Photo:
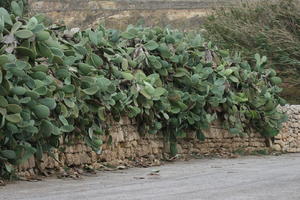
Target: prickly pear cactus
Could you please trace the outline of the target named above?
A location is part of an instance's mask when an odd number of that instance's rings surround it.
[[[273,70],[265,70],[266,57],[255,55],[257,63],[251,67],[246,61],[242,61],[238,55],[230,57],[228,52],[216,48],[197,34],[159,28],[148,28],[129,26],[126,31],[109,30],[102,27],[81,31],[77,29],[68,30],[64,27],[53,24],[46,26],[44,15],[37,15],[28,19],[23,17],[21,4],[12,3],[12,14],[0,7],[0,171],[1,175],[13,172],[13,166],[18,165],[33,155],[40,159],[43,152],[59,147],[59,138],[74,136],[85,140],[96,152],[102,143],[100,135],[106,134],[108,116],[118,121],[123,114],[139,121],[139,131],[149,134],[163,133],[170,141],[172,153],[176,153],[176,138],[185,136],[188,131],[195,131],[200,140],[206,139],[201,130],[207,129],[214,120],[219,119],[232,134],[245,134],[250,127],[269,137],[277,134],[284,119],[284,115],[276,110],[277,105],[285,102],[277,95],[281,90],[278,86],[281,81]]]

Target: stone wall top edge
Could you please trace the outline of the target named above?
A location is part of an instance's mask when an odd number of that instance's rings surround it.
[[[286,111],[293,112],[299,112],[300,110],[300,105],[290,105],[288,104],[284,106],[280,106],[278,107],[280,111],[281,110],[284,112],[288,112]]]

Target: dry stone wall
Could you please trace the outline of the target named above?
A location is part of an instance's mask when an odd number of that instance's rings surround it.
[[[58,170],[67,167],[81,167],[88,165],[94,168],[99,168],[103,164],[107,164],[115,166],[121,165],[140,166],[159,165],[162,160],[169,158],[169,144],[165,140],[162,134],[141,136],[137,130],[137,125],[132,121],[127,118],[123,118],[119,123],[113,122],[110,129],[110,136],[103,136],[104,143],[100,153],[96,154],[91,148],[86,146],[83,141],[73,140],[76,142],[72,145],[64,145],[58,150],[54,150],[51,156],[44,154],[41,160],[36,159],[33,157],[19,167],[17,172],[22,176],[31,176],[42,171],[53,170]],[[229,154],[233,152],[241,150],[250,152],[267,149],[265,139],[258,134],[254,134],[246,135],[242,137],[229,134],[226,130],[219,128],[220,126],[216,125],[204,133],[206,137],[206,141],[199,141],[194,133],[189,133],[186,138],[179,139],[177,146],[178,155],[183,158],[193,155],[204,155]]]
[[[111,122],[111,127],[108,135],[103,137],[103,143],[100,154],[95,153],[91,148],[86,146],[83,141],[74,139],[72,145],[64,145],[58,150],[54,150],[51,156],[44,154],[41,160],[36,159],[33,157],[23,164],[18,167],[18,173],[22,176],[31,176],[45,170],[58,170],[67,167],[82,167],[87,165],[93,168],[99,168],[103,164],[107,164],[115,166],[122,165],[135,165],[140,166],[159,165],[161,160],[168,159],[169,145],[165,140],[162,134],[152,135],[140,135],[137,130],[137,124],[133,121],[125,117],[119,122]],[[237,136],[230,134],[226,130],[222,129],[220,125],[216,124],[210,128],[210,130],[204,132],[206,138],[205,141],[199,141],[194,133],[189,133],[187,137],[178,140],[177,148],[179,156],[184,158],[193,155],[217,155],[215,154],[229,155],[235,152],[255,152],[273,149],[274,150],[284,152],[300,152],[300,106],[296,105],[290,106],[289,105],[281,108],[288,116],[288,121],[284,124],[280,134],[272,139],[271,148],[265,138],[256,133],[246,134],[243,136]]]
[[[273,143],[273,149],[280,151],[293,153],[294,152],[300,152],[300,105],[287,105],[287,106],[280,108],[287,114],[288,118],[288,121],[284,124],[280,134],[275,137]]]

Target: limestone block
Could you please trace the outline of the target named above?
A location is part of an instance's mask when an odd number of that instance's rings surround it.
[[[30,165],[27,167],[31,168],[34,168],[35,166],[35,157],[33,156],[31,156],[28,161],[28,165]]]
[[[144,145],[143,147],[142,145],[141,152],[139,153],[141,156],[145,156],[148,155],[152,153],[152,149],[150,145]]]
[[[98,170],[96,169],[100,169],[104,166],[100,163],[95,162],[97,163],[92,163],[92,168]]]
[[[222,147],[227,149],[231,147],[232,144],[230,143],[224,143],[223,142]]]
[[[124,149],[125,158],[130,158],[134,155],[133,154],[130,147]]]
[[[77,144],[76,147],[76,152],[80,153],[83,152],[83,148],[81,147],[84,145],[81,144]]]
[[[101,145],[102,151],[107,150],[111,150],[112,148],[112,146],[106,143],[105,143]],[[89,152],[87,150],[84,152]]]
[[[183,150],[180,144],[178,144],[176,145],[177,151],[178,154],[182,154],[183,152]]]
[[[204,131],[204,134],[206,138],[215,138],[213,139],[219,138],[223,138],[223,134],[221,130],[222,129],[215,128],[211,128],[211,129]]]
[[[159,148],[163,148],[164,146],[164,141],[162,140],[158,140],[157,143]]]
[[[287,140],[289,143],[293,142],[294,140],[294,138],[292,137],[288,137]]]
[[[140,138],[140,136],[136,128],[132,126],[124,126],[126,127],[122,127],[122,129],[124,133],[124,137],[126,141],[130,141],[139,140]]]
[[[106,150],[102,152],[100,156],[99,154],[99,159],[102,160],[106,160],[104,161],[110,162],[115,159],[117,158],[116,153],[115,151],[107,150]]]
[[[119,147],[118,149],[117,147],[117,151],[118,159],[124,159],[125,157],[125,155],[124,148]]]
[[[82,158],[80,153],[74,153],[76,154],[72,154],[73,160],[73,164],[76,165],[80,165],[81,163],[81,158]]]
[[[282,147],[282,151],[285,152],[289,152],[288,149],[289,151],[289,147],[287,145]]]
[[[112,138],[113,143],[115,144],[121,142],[125,141],[124,140],[124,133],[122,129],[120,128],[115,128],[115,129],[110,131],[110,134]]]
[[[295,146],[300,148],[300,139],[296,139],[298,140],[295,140]]]
[[[33,168],[32,168],[28,170],[30,178],[31,177],[35,176],[35,173]]]
[[[24,177],[30,177],[30,172],[29,171],[25,171],[24,173]]]
[[[134,141],[132,141],[131,144],[132,147],[136,147],[138,144],[136,140]]]
[[[66,156],[66,164],[69,166],[74,164],[74,160],[73,155],[74,154],[69,153],[65,154]]]
[[[159,154],[160,151],[159,148],[152,148],[152,153],[155,154]]]
[[[79,154],[80,158],[80,164],[91,164],[92,163],[92,159],[90,155],[89,157],[89,154],[85,152],[83,152]],[[90,154],[94,153],[96,152],[90,152]]]
[[[148,145],[149,145],[151,140],[145,139],[141,139],[143,140],[139,140],[139,145],[143,146]]]
[[[61,137],[59,139],[59,144],[62,145],[64,144],[64,139],[65,138]]]
[[[281,140],[276,140],[275,139],[274,144],[277,144],[281,146],[281,147],[285,146],[285,143]]]
[[[249,142],[249,145],[253,147],[261,147],[266,146],[260,142],[254,141],[253,142]]]
[[[86,156],[88,156],[92,159],[91,160],[92,163],[97,162],[97,154],[93,151],[91,152]]]
[[[234,135],[230,133],[228,132],[230,131],[223,131],[222,134],[223,134],[223,138],[234,138]]]
[[[281,140],[282,138],[282,134],[279,134],[275,136],[274,139],[277,140]]]
[[[48,157],[48,162],[46,168],[52,169],[53,167],[54,169],[55,163],[56,161],[51,157]]]
[[[150,142],[150,146],[153,148],[157,148],[158,150],[159,146],[159,145],[157,141],[155,141],[151,140]]]
[[[42,170],[44,170],[46,167],[45,163],[43,162],[42,161],[39,165],[39,168]]]
[[[122,145],[123,148],[130,148],[132,145],[132,143],[130,142],[124,142]]]
[[[201,150],[197,148],[194,148],[190,149],[189,153],[193,153],[197,154],[201,152]]]
[[[208,143],[207,143],[209,148],[214,148],[218,146],[218,144],[214,142],[210,142]]]
[[[86,152],[92,152],[93,151],[91,147],[87,146],[86,147]]]
[[[62,165],[65,165],[65,162],[66,158],[65,153],[59,153],[59,160]]]
[[[209,148],[209,144],[207,143],[197,143],[195,146],[195,148],[200,149],[208,149]],[[185,146],[184,145],[184,149],[188,149],[190,148],[185,148],[187,146]]]
[[[65,151],[67,153],[74,153],[74,151],[73,146],[66,146]]]
[[[289,148],[287,151],[287,152],[292,153],[296,153],[297,152],[297,148]]]
[[[274,144],[273,146],[272,144],[272,149],[276,151],[282,151],[282,147],[278,144]]]
[[[17,171],[17,175],[20,177],[25,177],[25,172],[21,171],[19,171],[18,173]]]
[[[82,147],[82,152],[87,152],[87,146],[84,144],[82,144],[81,149]]]

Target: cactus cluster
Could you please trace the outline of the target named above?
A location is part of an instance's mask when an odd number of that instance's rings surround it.
[[[246,61],[242,61],[238,55],[230,57],[228,52],[215,47],[195,33],[184,33],[166,28],[148,28],[129,26],[125,32],[106,29],[101,26],[95,29],[80,30],[76,28],[69,30],[64,27],[53,24],[47,26],[43,23],[45,18],[42,14],[28,18],[22,17],[22,7],[13,1],[12,14],[0,7],[0,174],[11,173],[14,167],[33,155],[40,159],[43,152],[50,152],[52,148],[59,147],[61,137],[78,136],[97,152],[102,143],[100,135],[107,134],[110,119],[119,120],[123,114],[137,120],[140,132],[151,134],[162,132],[171,143],[171,153],[176,154],[176,138],[185,136],[187,131],[195,131],[200,140],[206,139],[201,130],[207,129],[214,120],[219,119],[232,134],[245,134],[251,127],[266,136],[273,136],[277,134],[284,119],[284,115],[276,110],[277,104],[284,104],[284,100],[276,95],[282,90],[277,86],[281,81],[273,70],[264,69],[267,59],[256,54],[256,66],[250,66]]]

